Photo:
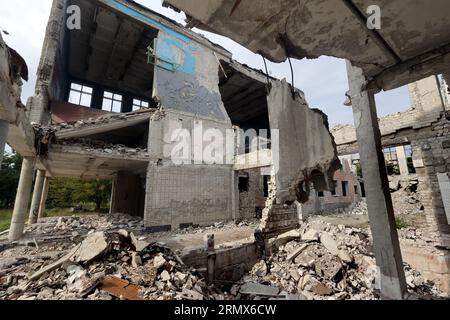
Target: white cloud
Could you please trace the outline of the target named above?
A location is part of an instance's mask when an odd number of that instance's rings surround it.
[[[319,59],[311,60],[293,61],[295,76],[295,85],[304,91],[310,105],[321,109],[328,114],[331,126],[341,123],[353,123],[353,116],[350,108],[343,106],[346,92],[348,88],[345,64],[343,60],[327,57],[323,57]],[[30,70],[30,81],[24,85],[23,100],[33,94],[36,77],[36,72],[39,61],[41,49],[52,0],[16,0],[16,1],[0,1],[0,27],[8,31],[10,35],[4,37],[6,42],[23,56],[27,62]],[[235,60],[255,68],[264,69],[262,57],[253,53],[230,39],[203,31],[196,30],[233,53]],[[404,88],[387,93],[377,95],[378,110],[380,116],[405,110],[409,105],[408,91]],[[162,7],[161,0],[137,0],[137,2],[171,18],[182,24],[185,17],[183,13],[177,13],[170,9]],[[273,76],[280,78],[286,78],[291,81],[290,69],[287,62],[282,64],[269,63],[269,70]]]

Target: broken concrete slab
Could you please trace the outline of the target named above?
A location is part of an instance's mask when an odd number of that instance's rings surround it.
[[[143,251],[151,245],[151,244],[145,241],[139,240],[136,237],[133,233],[130,233],[130,238],[132,243],[136,250],[136,252],[141,252]]]
[[[286,260],[290,262],[292,261],[301,253],[310,245],[307,244],[305,244],[296,249],[291,253],[287,256]]]
[[[272,286],[263,285],[258,283],[246,282],[240,289],[240,293],[246,295],[267,296],[277,296],[280,292],[279,288]]]
[[[323,232],[320,236],[320,240],[321,242],[328,251],[332,254],[337,256],[339,254],[339,250],[337,242],[335,241],[331,235],[326,232]]]
[[[30,282],[38,279],[45,274],[59,268],[60,267],[66,262],[72,259],[76,254],[79,250],[81,246],[81,244],[79,244],[73,248],[70,252],[61,258],[57,261],[51,264],[44,267],[29,277]]]
[[[310,228],[303,234],[302,233],[301,239],[304,241],[315,242],[319,241],[319,238],[320,234],[317,230]]]
[[[89,235],[81,244],[79,250],[75,254],[72,259],[72,261],[80,263],[88,263],[98,258],[104,254],[109,250],[110,242],[107,237],[107,235],[103,232],[96,232]]]

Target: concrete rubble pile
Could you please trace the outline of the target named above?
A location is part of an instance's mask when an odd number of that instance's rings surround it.
[[[419,182],[417,178],[408,178],[404,180],[397,178],[390,177],[390,190],[396,216],[397,215],[409,215],[423,213],[424,209],[420,192],[418,192]],[[355,215],[367,215],[368,213],[367,202],[363,200],[354,205],[349,212]]]
[[[144,237],[140,237],[126,230],[141,230],[141,222],[115,214],[113,218],[100,218],[94,219],[60,218],[57,223],[49,223],[39,226],[41,238],[35,238],[22,246],[0,251],[0,300],[42,300],[75,300],[79,299],[100,300],[122,299],[131,300],[170,300],[177,299],[198,300],[220,298],[221,291],[207,286],[200,273],[194,269],[185,266],[178,256],[160,243],[146,242]],[[43,241],[46,233],[52,242],[49,244]],[[64,241],[64,234],[70,238]],[[120,227],[128,227],[128,229],[117,229]],[[54,234],[50,236],[52,229]]]
[[[81,147],[86,151],[95,151],[102,150],[106,153],[111,154],[117,152],[121,154],[134,155],[148,156],[147,149],[145,148],[131,148],[121,144],[116,144],[108,143],[102,140],[86,139],[81,138],[79,139],[69,139],[59,140],[58,143],[60,145],[77,146]]]
[[[53,125],[52,128],[55,132],[56,131],[67,129],[82,128],[94,125],[102,124],[106,124],[112,121],[122,120],[126,120],[140,115],[148,113],[150,115],[156,111],[156,109],[150,109],[144,110],[134,112],[124,113],[119,113],[109,114],[96,118],[90,118],[86,120],[81,120],[71,123],[61,123]]]
[[[379,292],[377,282],[377,269],[372,250],[370,233],[360,229],[341,226],[334,226],[316,221],[310,224],[305,224],[301,229],[290,232],[289,238],[297,232],[298,238],[288,242],[279,248],[277,252],[254,266],[253,270],[243,277],[242,281],[230,290],[237,298],[256,299],[287,299],[342,300],[379,299]],[[437,297],[441,295],[432,282],[426,280],[416,271],[405,264],[405,270],[410,291],[417,297],[426,298]]]

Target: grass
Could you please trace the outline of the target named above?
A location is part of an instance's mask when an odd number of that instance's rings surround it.
[[[96,212],[90,211],[77,212],[73,213],[71,209],[67,208],[54,208],[46,211],[47,217],[51,217],[72,216],[76,216],[91,215],[96,214]],[[1,209],[0,212],[0,232],[9,229],[10,224],[13,210],[11,209]]]
[[[397,229],[404,229],[409,227],[410,226],[408,222],[403,217],[397,216],[396,215],[395,220]]]
[[[5,230],[9,229],[12,214],[12,210],[7,209],[5,210],[0,210],[0,232]]]

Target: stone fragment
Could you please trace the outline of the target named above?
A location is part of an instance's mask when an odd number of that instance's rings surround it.
[[[186,298],[190,300],[204,300],[204,296],[200,293],[196,291],[187,289],[184,288],[182,291],[182,295]]]
[[[141,252],[150,246],[151,244],[145,241],[139,240],[137,239],[133,233],[130,233],[130,235],[131,241],[137,252]]]
[[[318,275],[325,278],[330,280],[334,280],[342,268],[342,265],[340,261],[337,257],[330,254],[327,254],[318,259],[315,263],[315,270],[317,274]]]
[[[315,242],[319,241],[319,233],[318,231],[311,228],[310,227],[301,237],[301,239],[304,241]]]
[[[161,280],[166,281],[166,282],[171,280],[171,277],[169,273],[165,270],[161,273],[160,277],[161,275]]]
[[[259,277],[263,277],[267,275],[267,266],[264,260],[262,260],[256,264],[253,268],[251,272],[253,274]]]
[[[135,268],[137,268],[142,265],[142,258],[136,253],[132,253],[132,266]]]
[[[158,270],[163,267],[166,263],[167,262],[165,258],[164,258],[162,254],[158,254],[158,255],[154,257],[153,264],[154,268]]]
[[[337,256],[339,253],[338,245],[337,243],[328,233],[324,232],[320,235],[320,240],[321,242],[328,251],[333,255]]]

